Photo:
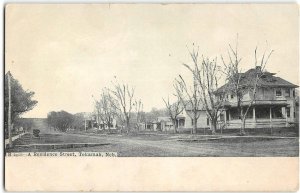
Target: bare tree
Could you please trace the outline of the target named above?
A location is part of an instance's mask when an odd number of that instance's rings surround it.
[[[163,97],[163,100],[167,109],[170,119],[171,118],[174,128],[174,132],[177,133],[178,133],[178,123],[177,119],[178,115],[184,110],[183,104],[182,106],[180,99],[178,98],[176,102],[172,104],[170,103],[169,98],[169,96],[166,101]]]
[[[139,132],[140,128],[140,123],[142,119],[143,106],[143,102],[142,104],[141,100],[135,100],[134,105],[133,103],[135,113],[136,115],[136,127],[138,130]]]
[[[222,97],[226,95],[227,89],[224,89],[222,94],[221,97],[218,97],[215,94],[219,86],[219,82],[221,78],[220,66],[217,65],[217,58],[210,60],[212,59],[202,57],[202,58],[199,62],[199,46],[197,49],[189,50],[189,53],[192,59],[193,63],[193,68],[188,65],[184,63],[183,65],[192,72],[193,76],[197,83],[199,87],[198,91],[199,93],[199,97],[200,101],[204,108],[209,118],[210,122],[210,127],[212,131],[212,134],[215,134],[217,126],[218,119],[223,109],[224,105],[224,97]]]
[[[134,102],[134,97],[135,89],[127,84],[121,84],[118,82],[116,80],[114,84],[113,82],[114,88],[111,90],[110,91],[112,92],[116,99],[115,107],[121,112],[121,117],[123,122],[124,121],[126,125],[126,132],[128,133],[130,130],[130,122],[132,110]]]
[[[103,89],[101,95],[101,97],[99,101],[96,101],[96,106],[95,106],[97,113],[98,117],[107,127],[109,131],[112,125],[113,125],[113,121],[116,116],[117,112],[116,106],[115,105],[115,101],[113,101],[113,99],[108,89]]]
[[[190,118],[192,119],[193,127],[191,130],[191,134],[192,134],[196,133],[197,123],[197,121],[200,115],[199,111],[201,110],[200,105],[201,101],[199,95],[199,86],[197,85],[197,81],[195,77],[193,75],[193,86],[188,86],[184,80],[181,75],[179,75],[179,79],[175,79],[174,87],[176,91],[176,95],[180,100],[185,110]]]
[[[257,87],[258,87],[260,81],[265,74],[265,68],[268,61],[270,57],[274,50],[267,53],[267,47],[261,57],[258,61],[257,54],[257,46],[254,51],[255,63],[255,70],[251,72],[251,78],[244,77],[242,73],[241,64],[241,59],[238,53],[238,41],[237,41],[235,49],[229,44],[229,48],[228,53],[229,61],[225,62],[224,58],[221,56],[223,63],[225,67],[225,73],[228,81],[228,85],[230,92],[236,96],[237,107],[240,120],[241,120],[240,135],[245,135],[245,124],[247,115],[249,110],[252,106],[256,98]],[[250,100],[247,104],[243,104],[243,99],[246,94],[249,94]],[[242,107],[246,107],[245,109]]]

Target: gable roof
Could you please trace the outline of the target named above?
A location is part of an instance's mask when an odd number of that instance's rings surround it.
[[[277,73],[264,72],[264,73],[260,79],[259,80],[257,86],[260,87],[272,88],[276,87],[295,88],[300,87],[287,81],[279,77],[273,76]],[[259,67],[254,68],[250,69],[244,73],[239,73],[239,74],[241,77],[240,83],[241,87],[246,87],[244,88],[250,87],[253,85],[254,85],[255,78],[257,73],[262,73]],[[230,83],[227,83],[219,88],[216,92],[216,94],[219,93],[223,92],[226,88],[231,89],[233,89],[229,87],[232,87]]]

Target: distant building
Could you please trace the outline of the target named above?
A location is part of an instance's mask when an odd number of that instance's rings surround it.
[[[157,120],[157,128],[161,131],[167,131],[174,130],[172,121],[170,117],[158,117]]]
[[[116,129],[117,127],[117,122],[114,118],[111,122],[111,124],[109,128],[108,125],[102,121],[100,120],[99,122],[97,119],[97,125],[100,130],[101,130]]]
[[[186,130],[191,130],[189,129],[193,128],[194,122],[192,118],[192,107],[189,103],[188,105],[187,103],[186,110],[183,110],[177,117],[176,123],[178,126],[178,131],[180,132]],[[168,116],[161,116],[163,117],[158,117],[156,123],[158,132],[159,131],[174,131],[174,125],[170,117]],[[203,106],[201,105],[199,105],[198,110],[199,117],[197,120],[197,128],[207,128],[210,126],[209,125],[206,113]]]
[[[149,131],[156,131],[161,128],[158,128],[158,122],[156,121],[149,121],[145,122],[139,123],[140,130]]]
[[[194,124],[195,124],[193,119],[190,117],[193,117],[192,110],[192,106],[189,104],[187,104],[186,108],[177,118],[179,131],[185,129],[189,129],[193,128]],[[199,117],[197,120],[197,128],[208,128],[209,126],[209,122],[208,117],[206,111],[202,105],[200,104],[199,103],[198,112]]]

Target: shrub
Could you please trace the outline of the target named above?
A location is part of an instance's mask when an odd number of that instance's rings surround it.
[[[35,137],[39,137],[40,130],[38,129],[33,129],[33,134]]]

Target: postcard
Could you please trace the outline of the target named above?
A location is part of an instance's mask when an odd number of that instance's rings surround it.
[[[5,5],[5,67],[4,102],[5,188],[9,191],[297,191],[299,184],[299,10],[298,4],[21,4]]]

